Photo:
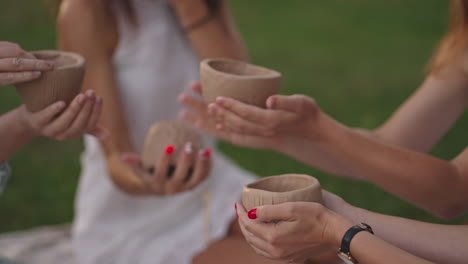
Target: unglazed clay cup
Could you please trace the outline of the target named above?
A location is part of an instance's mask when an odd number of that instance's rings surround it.
[[[47,50],[43,51],[31,52],[37,59],[50,60],[55,61],[55,65],[54,70],[43,72],[40,78],[32,81],[16,85],[17,90],[23,102],[29,111],[34,112],[40,111],[49,105],[58,101],[64,101],[68,105],[80,91],[85,71],[85,60],[80,54],[58,51]]]
[[[302,201],[307,202],[314,202],[323,203],[321,189],[319,181],[315,178],[311,176],[299,174],[284,174],[286,175],[273,176],[267,177],[246,185],[243,190],[242,197],[242,202],[245,208],[248,210],[264,205],[274,205],[289,202],[298,202]]]
[[[168,145],[174,146],[174,153],[172,153],[171,158],[170,165],[175,167],[179,155],[184,149],[186,143],[191,142],[192,144],[192,152],[197,153],[203,146],[202,138],[198,132],[189,125],[179,120],[172,120],[170,121],[160,121],[152,125],[145,139],[141,158],[144,169],[151,171],[154,167],[155,162],[160,160],[161,156],[165,154],[165,150]]]
[[[254,105],[260,107],[265,108],[267,98],[272,95],[276,94],[280,88],[282,75],[279,72],[262,67],[253,65],[245,62],[226,59],[204,59],[200,65],[200,78],[202,87],[202,91],[204,98],[207,103],[213,103],[218,96],[228,97],[233,98],[247,104]]]

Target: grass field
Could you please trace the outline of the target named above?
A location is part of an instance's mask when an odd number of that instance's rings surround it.
[[[424,78],[424,67],[435,45],[444,32],[447,18],[447,1],[433,0],[339,0],[317,1],[295,0],[282,1],[260,0],[233,0],[232,4],[235,16],[254,62],[274,68],[284,73],[285,77],[282,94],[300,93],[313,96],[326,112],[347,125],[374,128],[383,122],[401,102],[415,90]],[[82,148],[80,140],[59,143],[39,138],[17,153],[10,159],[15,172],[5,193],[0,199],[0,233],[40,225],[60,223],[70,221],[73,215],[73,198],[79,174],[79,155]],[[226,144],[221,144],[222,150],[244,167],[262,176],[291,172],[312,174],[319,178],[325,188],[337,193],[352,204],[379,212],[422,220],[441,222],[428,214],[369,184],[338,178],[305,166],[286,157],[271,152],[242,149]],[[0,11],[0,39],[17,42],[29,50],[55,48],[54,24],[40,0],[2,0]],[[467,143],[466,131],[468,118],[466,114],[455,127],[431,153],[448,160],[461,151]],[[11,86],[0,90],[0,114],[20,104],[20,100]],[[458,223],[464,220],[459,219],[450,223]],[[1,138],[0,143],[9,139]]]

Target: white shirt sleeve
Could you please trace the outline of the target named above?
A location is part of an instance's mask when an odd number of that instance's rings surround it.
[[[11,170],[8,163],[6,162],[1,164],[0,165],[0,195],[3,193],[4,189],[9,178],[11,173]]]

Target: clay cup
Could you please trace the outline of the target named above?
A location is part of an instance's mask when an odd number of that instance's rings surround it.
[[[173,120],[169,121],[160,121],[152,125],[147,135],[145,140],[141,158],[144,169],[150,171],[154,170],[154,166],[155,162],[160,160],[161,156],[165,154],[165,148],[169,145],[174,145],[174,152],[171,156],[170,164],[174,169],[178,159],[179,154],[183,151],[186,143],[191,142],[192,144],[193,152],[196,153],[203,147],[203,143],[202,138],[199,133],[188,124],[178,120]]]
[[[246,185],[243,190],[242,197],[242,202],[245,208],[248,210],[264,205],[274,205],[289,202],[297,202],[301,201],[308,202],[314,202],[323,203],[321,189],[319,181],[315,178],[311,176],[299,174],[284,174],[286,175],[273,176],[267,177]]]
[[[213,103],[218,96],[229,97],[240,101],[244,103],[260,107],[265,109],[267,97],[276,94],[280,88],[282,75],[279,72],[262,67],[253,65],[245,62],[226,59],[204,59],[200,65],[200,78],[202,86],[203,97],[207,103]]]
[[[80,54],[58,51],[47,50],[43,51],[31,52],[37,59],[50,60],[55,61],[55,66],[52,71],[42,72],[42,76],[35,80],[28,82],[16,85],[17,90],[23,102],[30,112],[36,112],[41,110],[53,103],[60,101],[64,101],[67,105],[79,94],[81,87],[85,71],[85,60]]]

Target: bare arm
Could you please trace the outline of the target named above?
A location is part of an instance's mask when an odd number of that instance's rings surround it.
[[[349,205],[339,197],[324,190],[323,195],[326,206],[330,209],[354,223],[364,222],[372,226],[377,236],[394,245],[414,255],[419,256],[437,263],[445,263],[460,264],[465,263],[468,256],[466,249],[468,242],[468,226],[462,226],[441,225],[421,222],[403,218],[379,214]]]
[[[269,258],[286,261],[290,263],[308,263],[307,260],[314,260],[325,252],[338,252],[343,237],[347,230],[354,225],[352,222],[332,212],[319,204],[307,202],[294,202],[275,205],[258,206],[247,213],[241,204],[237,204],[238,222],[246,240],[256,252]],[[350,253],[361,264],[388,263],[402,263],[425,264],[431,262],[411,254],[390,244],[378,237],[366,232],[359,232],[352,240],[350,246]],[[437,241],[432,245],[437,247]],[[327,263],[332,263],[330,258]]]
[[[252,107],[228,98],[220,98],[216,104],[210,105],[211,112],[226,130],[235,133],[268,137],[282,137],[285,144],[275,144],[272,148],[318,168],[342,175],[367,180],[441,217],[451,218],[468,210],[465,191],[468,187],[468,176],[466,170],[467,157],[466,151],[450,162],[421,153],[430,149],[453,124],[466,107],[468,100],[467,82],[463,70],[452,69],[437,76],[430,76],[419,90],[403,104],[387,123],[374,132],[348,128],[340,124],[325,114],[311,98],[299,95],[270,97],[267,102],[268,110]],[[300,138],[309,141],[299,150],[287,142],[295,142],[289,138]]]
[[[243,43],[231,16],[227,0],[219,0],[219,8],[214,15],[214,17],[206,22],[196,27],[186,31],[186,35],[199,58],[202,59],[212,57],[222,57],[243,60],[247,60],[247,55]],[[183,28],[188,28],[202,19],[210,12],[204,0],[171,0],[177,15]]]

